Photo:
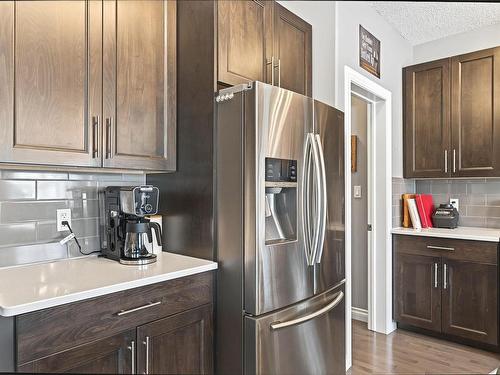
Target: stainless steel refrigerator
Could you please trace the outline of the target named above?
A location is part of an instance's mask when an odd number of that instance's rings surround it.
[[[345,311],[344,294],[345,272],[344,249],[344,123],[342,112],[310,98],[259,81],[222,90],[216,96],[216,129],[215,133],[216,193],[216,250],[219,266],[217,282],[216,328],[216,374],[345,374]]]

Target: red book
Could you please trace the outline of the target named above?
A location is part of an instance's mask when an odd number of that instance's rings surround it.
[[[422,228],[433,228],[432,221],[432,216],[434,209],[434,207],[432,195],[424,194],[416,194],[415,201],[420,218]]]

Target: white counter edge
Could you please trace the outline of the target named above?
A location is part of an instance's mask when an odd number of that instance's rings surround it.
[[[79,301],[91,298],[131,289],[156,283],[184,277],[217,269],[218,264],[214,262],[208,264],[163,274],[115,284],[57,297],[13,306],[0,306],[0,316],[6,317],[10,317],[39,310]]]
[[[480,228],[477,229],[477,233],[468,233],[460,232],[460,227],[456,229],[450,229],[449,232],[443,232],[441,231],[437,232],[430,229],[425,229],[417,230],[409,228],[394,228],[390,231],[393,234],[415,236],[419,236],[439,238],[470,240],[490,242],[500,242],[500,230],[498,230],[499,234],[493,235],[495,234],[480,233]]]

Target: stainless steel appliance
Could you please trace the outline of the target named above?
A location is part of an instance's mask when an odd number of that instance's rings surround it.
[[[102,252],[104,256],[118,261],[123,264],[130,265],[141,265],[156,262],[156,255],[149,252],[146,245],[153,242],[152,229],[154,229],[157,242],[161,247],[161,229],[158,223],[152,222],[145,216],[157,214],[159,193],[158,188],[150,185],[130,187],[109,186],[104,190],[105,224],[105,239]]]
[[[255,82],[221,90],[217,97],[217,122],[215,138],[216,180],[216,248],[219,265],[217,284],[216,341],[216,373],[227,374],[243,373],[252,374],[340,374],[345,372],[344,237],[344,129],[343,113],[318,101],[271,85]]]

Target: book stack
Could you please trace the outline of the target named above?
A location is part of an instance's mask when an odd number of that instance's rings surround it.
[[[412,227],[415,229],[429,228],[433,227],[431,218],[434,210],[434,207],[432,195],[424,194],[402,194],[403,206],[403,227],[407,228]]]

